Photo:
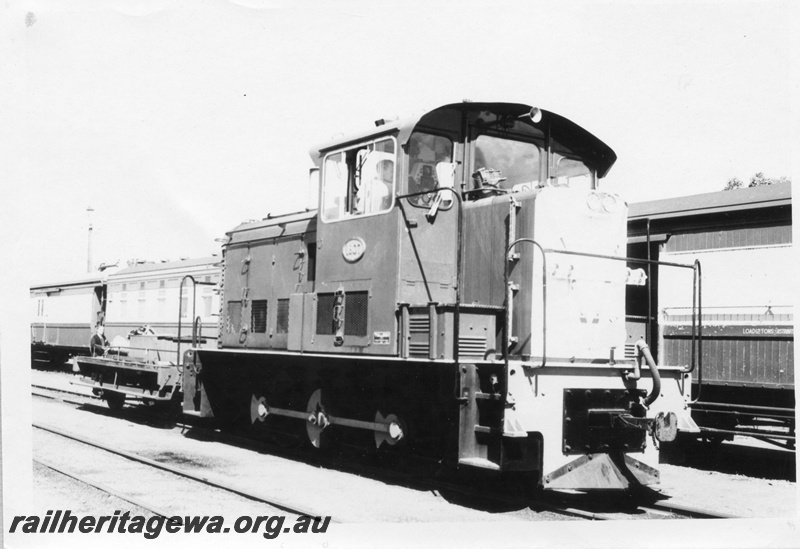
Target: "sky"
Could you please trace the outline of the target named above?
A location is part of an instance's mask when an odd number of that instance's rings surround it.
[[[217,239],[241,222],[308,207],[309,148],[334,136],[372,126],[375,119],[412,114],[462,99],[523,102],[566,116],[607,142],[619,157],[603,184],[630,202],[721,190],[732,176],[746,181],[759,170],[769,177],[791,176],[792,152],[799,150],[791,132],[798,87],[795,31],[799,13],[794,2],[406,2],[292,2],[143,0],[98,2],[33,0],[9,2],[4,14],[6,121],[2,130],[11,154],[0,170],[8,194],[3,209],[4,237],[25,254],[25,273],[33,282],[58,280],[86,273],[91,223],[92,265],[198,257],[220,252]]]

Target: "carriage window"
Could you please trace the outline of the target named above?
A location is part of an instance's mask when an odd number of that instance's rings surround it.
[[[449,138],[416,132],[412,135],[409,141],[409,162],[408,193],[413,193],[432,190],[439,186],[439,177],[442,167],[452,162],[453,143]],[[412,204],[420,206],[428,206],[436,194],[432,193],[409,198]],[[452,197],[448,194],[443,196],[443,200],[452,201]]]
[[[395,188],[395,138],[388,138],[326,156],[323,168],[323,218],[326,222],[355,216],[370,215],[388,211],[392,207]]]
[[[593,189],[595,185],[594,173],[582,162],[578,160],[565,157],[555,153],[556,167],[554,184],[557,186],[566,186],[574,188]]]
[[[483,168],[490,172],[497,173],[497,177],[502,179],[497,183],[500,188],[518,191],[532,189],[538,185],[540,164],[540,152],[538,147],[532,143],[511,140],[487,135],[480,135],[475,142],[475,157],[473,169],[473,173]]]

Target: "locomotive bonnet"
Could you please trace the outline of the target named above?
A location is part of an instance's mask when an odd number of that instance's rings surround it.
[[[254,437],[305,444],[318,450],[356,447],[374,457],[394,456],[438,466],[526,474],[542,488],[605,489],[658,482],[658,443],[674,439],[677,428],[694,429],[687,410],[689,384],[685,366],[657,369],[645,341],[631,341],[626,334],[625,311],[626,284],[647,284],[646,275],[625,262],[627,203],[599,183],[617,159],[613,151],[586,130],[556,114],[523,104],[465,102],[446,105],[414,118],[378,123],[367,131],[328,142],[310,151],[319,183],[319,209],[242,224],[228,233],[224,249],[218,349],[191,349],[184,359],[184,411],[214,417]]]

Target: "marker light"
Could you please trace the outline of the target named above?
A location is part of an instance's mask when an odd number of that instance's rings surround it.
[[[614,195],[610,194],[605,194],[602,199],[602,206],[605,211],[611,213],[618,211],[619,207],[619,201]]]
[[[587,205],[592,211],[599,212],[602,207],[602,203],[603,199],[601,197],[598,193],[590,193],[587,198]]]

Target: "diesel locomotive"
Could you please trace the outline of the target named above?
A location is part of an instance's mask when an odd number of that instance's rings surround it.
[[[658,482],[658,446],[674,438],[678,429],[695,429],[688,410],[693,362],[658,368],[644,339],[632,341],[626,333],[625,308],[626,284],[647,284],[645,272],[626,265],[627,202],[599,185],[617,157],[605,143],[564,117],[526,104],[465,102],[449,104],[407,119],[377,121],[371,129],[312,148],[312,177],[319,185],[319,208],[242,224],[229,232],[224,244],[217,348],[190,348],[183,361],[184,413],[213,417],[256,438],[295,441],[320,450],[354,446],[375,456],[405,456],[459,469],[525,474],[544,489],[619,489]],[[698,265],[673,265],[692,270],[697,293]]]

